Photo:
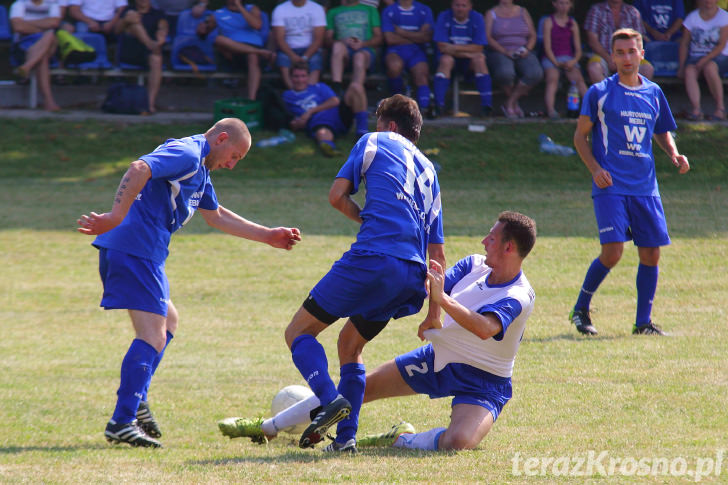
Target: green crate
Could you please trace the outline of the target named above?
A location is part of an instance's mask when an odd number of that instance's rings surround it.
[[[230,98],[215,101],[214,106],[214,116],[215,122],[223,118],[231,117],[240,119],[245,122],[251,132],[262,128],[263,124],[263,116],[262,107],[260,102],[242,98]]]

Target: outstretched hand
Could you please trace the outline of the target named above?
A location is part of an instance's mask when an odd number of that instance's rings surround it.
[[[106,213],[98,214],[92,211],[89,216],[83,215],[77,220],[78,226],[77,230],[82,233],[88,235],[98,235],[107,232],[117,226],[119,223],[113,220],[110,213]]]
[[[301,241],[301,234],[299,228],[292,228],[279,227],[271,229],[271,236],[268,244],[276,248],[291,250],[298,241]]]

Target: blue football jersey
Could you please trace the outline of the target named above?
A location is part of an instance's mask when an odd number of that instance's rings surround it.
[[[481,45],[487,45],[484,19],[482,15],[472,9],[467,20],[461,23],[454,19],[452,9],[445,10],[438,16],[434,31],[433,40],[436,42],[441,42],[462,45],[476,44]]]
[[[161,263],[166,261],[171,234],[180,228],[191,218],[198,207],[209,210],[217,210],[218,204],[210,176],[210,172],[204,165],[204,158],[209,152],[210,148],[203,134],[179,139],[170,139],[150,153],[139,158],[150,166],[152,174],[132,205],[127,215],[120,225],[108,232],[97,236],[93,243],[94,246],[113,249]]]
[[[315,107],[336,96],[334,92],[329,86],[324,83],[318,83],[314,85],[310,85],[303,91],[288,90],[284,92],[282,98],[289,112],[298,117],[310,109]],[[338,106],[333,108],[321,111],[314,114],[309,119],[306,127],[311,128],[323,125],[331,128],[337,133],[342,132],[343,125],[340,119]]]
[[[590,87],[582,104],[581,115],[588,116],[594,124],[591,135],[593,154],[598,163],[612,175],[613,185],[601,190],[593,183],[593,195],[608,193],[624,195],[649,196],[659,195],[652,149],[652,134],[662,134],[677,128],[664,94],[658,85],[641,76],[641,86],[631,88],[620,83],[616,74]]]
[[[419,2],[414,1],[412,7],[408,9],[404,9],[397,2],[389,6],[383,10],[382,15],[381,28],[382,32],[394,32],[394,25],[406,30],[411,31],[418,31],[425,25],[429,25],[432,29],[434,25],[434,20],[431,8]]]
[[[353,183],[352,194],[357,192],[363,180],[366,184],[366,199],[360,215],[363,221],[352,249],[364,250],[390,255],[398,258],[427,264],[427,246],[432,243],[439,244],[444,243],[439,183],[432,163],[411,142],[400,135],[392,132],[376,132],[363,135],[353,149],[348,159],[337,174],[337,178],[346,178]]]

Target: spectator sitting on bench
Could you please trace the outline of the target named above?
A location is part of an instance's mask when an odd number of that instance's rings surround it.
[[[250,4],[244,6],[240,0],[227,0],[225,7],[217,10],[202,23],[198,24],[198,34],[206,35],[218,27],[219,33],[215,39],[214,44],[222,56],[235,66],[241,57],[245,55],[248,75],[247,84],[247,91],[248,99],[256,99],[262,76],[260,64],[260,58],[272,62],[275,58],[275,53],[264,48],[266,40],[262,31],[263,23],[261,11],[257,6]]]
[[[122,10],[128,5],[127,0],[70,0],[69,7],[69,13],[72,18],[77,21],[76,28],[76,32],[89,32],[100,33],[104,35],[108,41],[116,41],[114,33],[116,25],[120,20]]]
[[[11,5],[9,16],[11,25],[14,35],[11,53],[20,65],[13,71],[19,78],[28,78],[31,73],[35,76],[42,94],[44,108],[48,111],[59,111],[60,107],[56,103],[51,92],[50,71],[49,62],[57,47],[56,37],[53,30],[59,26],[61,19],[60,8],[57,4],[44,0],[18,0]]]
[[[190,10],[194,18],[201,18],[204,14],[207,8],[207,0],[152,0],[151,4],[153,8],[163,11],[169,26],[169,38],[174,39],[177,31],[177,22],[181,13],[186,10]]]
[[[122,11],[121,18],[115,28],[115,33],[120,36],[121,46],[119,53],[120,61],[129,64],[147,66],[149,70],[147,85],[150,113],[156,112],[156,100],[161,85],[163,61],[162,47],[165,43],[168,32],[168,24],[163,11],[151,8],[150,0],[135,0],[135,7],[127,7]]]
[[[292,84],[290,70],[293,63],[307,62],[310,70],[310,81],[313,85],[318,82],[323,63],[321,50],[324,40],[326,25],[326,14],[324,8],[312,0],[288,0],[278,5],[273,11],[271,25],[278,51],[276,63],[280,70],[285,87],[291,90]]]

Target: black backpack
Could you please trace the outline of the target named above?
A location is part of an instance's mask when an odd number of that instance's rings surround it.
[[[122,83],[112,84],[108,90],[106,98],[102,105],[102,110],[107,113],[124,114],[141,114],[149,112],[148,98],[147,89],[143,86]]]

